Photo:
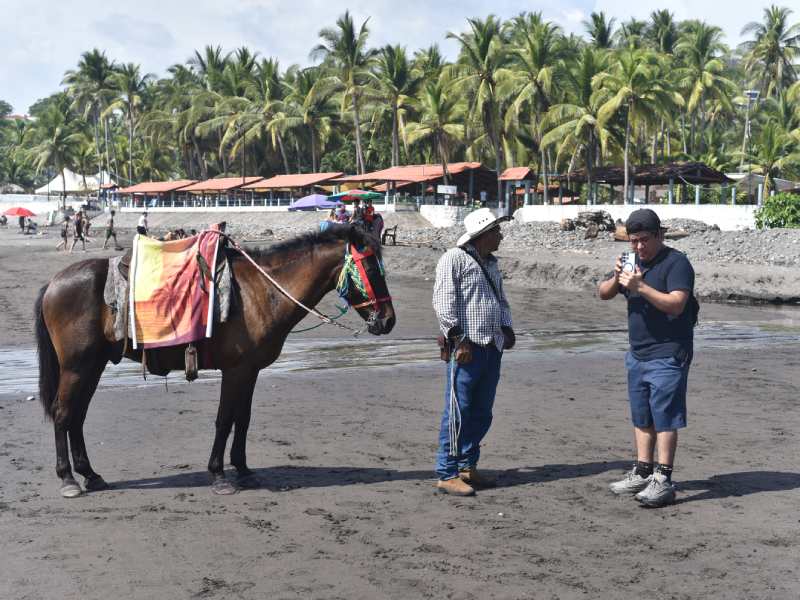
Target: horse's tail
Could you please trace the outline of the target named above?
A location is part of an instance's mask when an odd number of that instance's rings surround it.
[[[35,331],[37,343],[39,367],[39,389],[40,401],[44,409],[46,416],[52,420],[55,400],[59,384],[59,378],[60,368],[57,355],[51,337],[44,320],[42,305],[47,286],[43,286],[39,293],[35,305]]]

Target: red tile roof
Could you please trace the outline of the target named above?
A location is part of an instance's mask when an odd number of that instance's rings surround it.
[[[264,179],[258,175],[253,177],[232,177],[212,179],[201,181],[180,190],[184,192],[223,192],[239,188],[246,184],[250,184]]]
[[[426,165],[414,165],[394,167],[361,175],[355,175],[339,178],[339,181],[355,182],[386,181],[422,182],[437,179],[443,176],[442,166],[438,164],[430,164]],[[448,163],[448,174],[453,175],[470,170],[483,168],[480,162],[460,162],[458,163]]]
[[[178,190],[192,184],[196,183],[196,180],[185,180],[170,181],[154,182],[145,182],[119,189],[117,193],[126,194],[156,194],[165,193]]]
[[[523,181],[531,178],[535,178],[535,173],[528,167],[513,167],[505,170],[499,178],[502,181]]]
[[[297,174],[279,175],[243,186],[242,189],[251,190],[260,190],[286,188],[299,188],[308,187],[322,183],[341,176],[342,172],[328,172],[326,173]]]

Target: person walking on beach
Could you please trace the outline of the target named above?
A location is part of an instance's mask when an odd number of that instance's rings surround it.
[[[63,246],[64,251],[68,251],[67,244],[68,246],[69,227],[70,219],[65,213],[60,232],[61,240],[56,247],[57,250]]]
[[[115,250],[122,250],[122,248],[118,242],[114,223],[115,211],[112,209],[110,212],[109,218],[107,224],[105,235],[105,240],[103,245],[103,249],[106,249],[109,240],[113,237],[114,241]]]
[[[83,227],[84,223],[83,219],[83,215],[81,211],[78,211],[75,216],[74,223],[74,228],[73,239],[72,244],[70,248],[70,252],[72,252],[78,240],[80,240],[82,244],[83,251],[86,252],[86,248]]]
[[[447,359],[445,394],[445,405],[440,425],[439,444],[436,460],[437,488],[439,492],[460,496],[474,496],[475,490],[494,486],[494,481],[476,471],[480,455],[480,443],[490,428],[496,388],[499,381],[502,351],[513,347],[515,343],[510,307],[503,290],[502,279],[497,260],[493,255],[502,240],[500,223],[509,217],[496,217],[489,208],[483,208],[468,214],[464,220],[466,232],[459,238],[456,248],[449,249],[438,261],[433,296],[433,305],[445,343],[443,358]]]
[[[600,284],[598,292],[601,299],[609,300],[622,293],[627,301],[630,348],[625,359],[631,415],[637,457],[632,469],[623,479],[610,484],[611,491],[617,495],[634,494],[637,501],[648,507],[659,507],[674,503],[675,495],[672,474],[679,429],[687,425],[686,395],[688,374],[693,355],[693,331],[699,307],[693,293],[695,276],[692,265],[684,254],[665,245],[660,219],[652,209],[637,209],[627,218],[626,227],[632,250],[636,255],[634,267],[625,268],[621,259],[617,260],[611,277]],[[659,462],[654,464],[655,451]]]
[[[148,230],[147,211],[143,212],[138,221],[137,228],[137,233],[141,235],[147,235]]]

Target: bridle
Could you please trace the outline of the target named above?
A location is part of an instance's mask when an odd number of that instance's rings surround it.
[[[336,289],[342,299],[355,309],[372,306],[373,310],[370,319],[376,319],[381,304],[391,302],[391,295],[378,296],[366,270],[365,261],[372,257],[377,263],[381,276],[385,273],[383,265],[372,248],[366,247],[363,251],[347,242],[345,249],[345,255],[344,262]],[[366,300],[357,304],[352,304],[348,298],[351,284]]]

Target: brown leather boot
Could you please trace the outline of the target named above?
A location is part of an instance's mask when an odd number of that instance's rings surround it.
[[[481,474],[477,470],[476,468],[469,468],[460,471],[459,473],[460,479],[475,489],[488,489],[496,487],[497,483],[495,479]]]
[[[438,481],[436,487],[438,492],[456,496],[471,496],[475,495],[475,489],[465,482],[459,477]]]

